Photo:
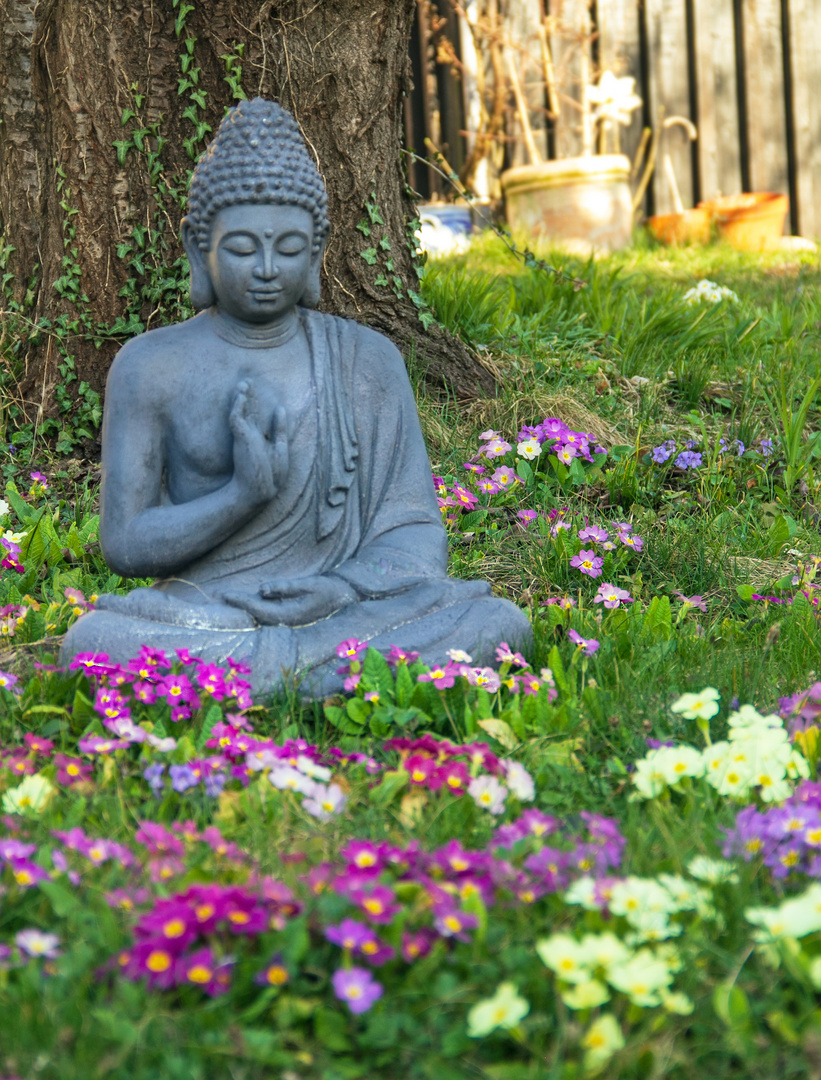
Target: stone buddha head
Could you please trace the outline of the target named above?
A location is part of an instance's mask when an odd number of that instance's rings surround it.
[[[240,103],[224,117],[216,136],[194,169],[189,195],[189,212],[182,222],[182,241],[191,266],[191,301],[197,311],[217,303],[220,309],[247,323],[272,322],[298,304],[315,308],[319,302],[321,261],[329,230],[326,188],[293,117],[277,103],[258,98]]]

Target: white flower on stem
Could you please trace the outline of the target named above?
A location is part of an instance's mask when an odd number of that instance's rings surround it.
[[[542,448],[537,439],[528,439],[518,443],[517,448],[517,452],[520,457],[530,460],[534,459],[540,455]]]
[[[334,783],[327,785],[316,783],[313,787],[313,793],[302,801],[302,806],[308,813],[322,821],[328,821],[334,816],[342,812],[347,802],[347,798],[339,784]]]
[[[315,782],[295,768],[288,765],[280,765],[269,773],[268,778],[271,784],[279,790],[291,790],[306,795],[312,795],[316,786]]]
[[[562,1000],[569,1008],[578,1010],[594,1008],[606,1003],[610,998],[610,994],[605,984],[596,978],[576,984],[567,989],[561,991]]]
[[[672,981],[672,975],[667,964],[648,949],[642,949],[624,964],[608,972],[607,979],[614,988],[628,995],[632,1003],[644,1007],[655,1007],[662,1003],[659,991],[666,989]]]
[[[513,794],[522,802],[534,800],[535,795],[535,787],[533,779],[527,769],[517,761],[509,760],[503,760],[502,765],[506,773],[507,786]]]
[[[606,1013],[596,1019],[582,1039],[581,1044],[585,1048],[584,1065],[586,1072],[593,1072],[598,1070],[619,1050],[625,1046],[625,1040],[617,1020],[612,1014]]]
[[[509,1029],[515,1028],[530,1010],[530,1003],[519,995],[514,984],[509,982],[503,982],[497,989],[493,997],[479,1002],[473,1006],[468,1014],[468,1036],[475,1038],[484,1037],[498,1027]]]
[[[19,949],[31,957],[42,957],[50,959],[56,958],[59,954],[59,948],[60,938],[55,934],[43,932],[34,928],[21,930],[16,934],[15,941]]]
[[[683,694],[671,707],[672,712],[680,714],[686,719],[697,719],[708,720],[718,713],[720,694],[715,688],[707,687],[698,694],[688,693]]]
[[[38,773],[26,777],[20,785],[5,792],[2,801],[2,809],[7,813],[23,813],[28,810],[38,813],[46,807],[55,790],[47,778]]]
[[[543,963],[565,982],[580,984],[587,982],[591,979],[591,966],[589,952],[569,934],[558,933],[536,943],[536,951]]]
[[[483,775],[472,779],[466,791],[473,798],[476,805],[494,815],[503,814],[505,801],[509,790],[492,775]]]
[[[739,881],[734,864],[726,860],[716,859],[705,856],[695,856],[687,865],[687,869],[691,876],[713,885],[722,883],[735,884]]]
[[[299,755],[297,759],[296,768],[305,775],[315,780],[326,783],[331,779],[332,771],[328,768],[317,764],[305,755]]]

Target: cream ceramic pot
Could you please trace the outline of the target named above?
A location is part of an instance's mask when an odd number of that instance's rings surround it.
[[[513,168],[504,172],[501,177],[508,222],[511,232],[588,250],[614,250],[625,246],[630,240],[632,229],[632,207],[629,183],[630,161],[625,155],[594,155],[560,160]]]

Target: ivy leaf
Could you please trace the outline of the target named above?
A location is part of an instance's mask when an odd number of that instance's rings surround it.
[[[377,251],[375,247],[371,247],[359,253],[369,266],[377,263]]]

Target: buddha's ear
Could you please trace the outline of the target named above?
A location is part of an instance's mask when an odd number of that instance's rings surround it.
[[[317,308],[319,304],[321,291],[320,286],[320,274],[325,248],[325,242],[323,242],[319,250],[312,255],[309,274],[305,290],[299,304],[307,308]]]
[[[190,298],[193,308],[198,311],[210,307],[216,302],[216,298],[204,254],[198,244],[195,229],[190,220],[186,216],[181,223],[181,235],[182,243],[190,264]]]

